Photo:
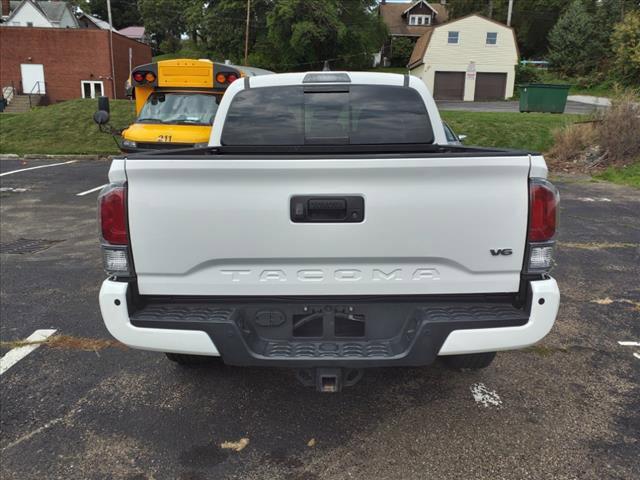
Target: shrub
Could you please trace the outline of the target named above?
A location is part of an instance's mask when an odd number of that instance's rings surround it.
[[[640,157],[640,105],[633,93],[626,93],[612,100],[612,107],[599,113],[598,130],[598,143],[608,155],[608,160],[613,163],[629,161],[634,158]]]
[[[629,164],[640,159],[640,105],[637,101],[637,97],[632,93],[623,93],[612,100],[612,106],[598,113],[592,121],[572,124],[556,132],[554,136],[556,142],[548,154],[552,164],[560,165],[562,169],[566,170],[573,165],[574,169],[587,171],[593,168],[601,169],[610,166],[617,166]]]
[[[589,122],[587,123],[578,123],[569,125],[559,130],[554,133],[554,144],[549,153],[550,158],[562,163],[567,162],[574,162],[580,159],[588,148],[593,148],[597,143],[597,135],[594,123]]]
[[[539,69],[530,65],[526,65],[518,64],[515,71],[515,81],[516,85],[527,83],[538,83],[542,81],[542,76]]]

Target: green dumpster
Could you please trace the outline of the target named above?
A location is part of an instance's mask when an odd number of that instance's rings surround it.
[[[520,112],[534,112],[563,113],[565,108],[570,85],[546,84],[519,84],[520,98],[519,108]]]

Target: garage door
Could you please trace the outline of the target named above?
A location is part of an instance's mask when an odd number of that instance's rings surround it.
[[[465,73],[463,72],[436,72],[435,75],[434,90],[433,94],[435,99],[442,100],[463,100],[464,93]]]
[[[474,100],[478,101],[499,100],[504,100],[505,98],[507,75],[506,73],[477,73],[475,92]]]

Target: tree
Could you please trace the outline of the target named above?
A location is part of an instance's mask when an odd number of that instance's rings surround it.
[[[324,61],[329,60],[332,68],[362,68],[371,65],[371,55],[380,49],[386,34],[385,27],[374,11],[376,0],[352,0],[345,2],[341,0],[278,0],[267,14],[267,34],[265,39],[257,45],[253,58],[262,62],[265,67],[280,70],[306,70],[316,68],[322,68]]]
[[[584,75],[594,71],[605,54],[608,33],[605,26],[601,24],[595,16],[589,13],[584,2],[580,0],[574,0],[560,18],[549,34],[549,59],[556,70],[568,75]]]
[[[623,21],[615,25],[611,40],[612,49],[614,54],[614,72],[621,82],[631,86],[640,87],[640,12],[636,11],[632,11],[626,14]]]
[[[136,2],[131,0],[111,0],[111,5],[112,19],[114,28],[119,29],[129,26],[142,24],[142,18],[138,9]],[[72,3],[78,6],[84,11],[105,21],[108,21],[107,0],[77,0]]]
[[[169,53],[178,50],[180,46],[181,35],[187,31],[187,27],[185,19],[185,13],[190,7],[193,8],[194,4],[194,0],[138,0],[137,7],[141,16],[147,33],[162,53]]]
[[[392,39],[391,48],[391,65],[395,67],[405,67],[408,63],[415,44],[409,39],[405,37],[396,37]]]
[[[278,51],[277,55],[272,55],[271,60],[284,66],[301,67],[306,63],[308,68],[313,63],[318,69],[322,64],[323,60],[335,58],[337,54],[338,36],[343,30],[344,25],[340,22],[337,2],[330,0],[326,2],[322,0],[285,0],[278,3],[272,11],[267,15],[268,37],[274,53]]]
[[[244,55],[245,32],[247,9],[247,0],[218,0],[207,3],[204,13],[200,18],[200,26],[197,31],[201,38],[201,42],[214,57],[221,59],[229,59],[236,63],[242,63]],[[273,5],[271,0],[251,0],[249,42],[249,51],[253,51],[257,42],[262,41],[266,38],[266,18]]]

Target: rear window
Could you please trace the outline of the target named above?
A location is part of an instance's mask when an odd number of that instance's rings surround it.
[[[313,86],[268,87],[248,89],[238,93],[234,98],[228,111],[223,129],[221,143],[230,146],[257,145],[324,145],[428,144],[433,143],[433,132],[424,103],[418,92],[411,88],[379,85],[337,85]]]

